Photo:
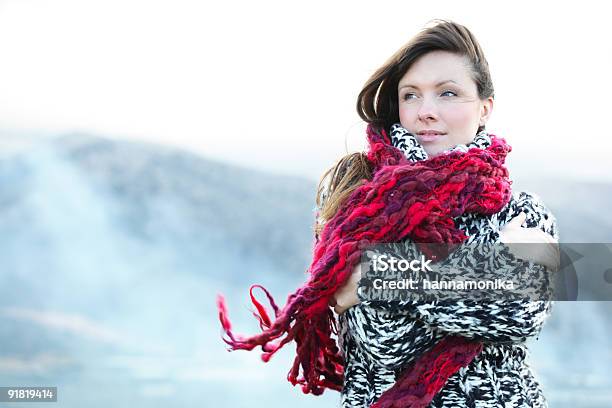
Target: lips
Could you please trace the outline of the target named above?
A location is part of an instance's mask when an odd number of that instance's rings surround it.
[[[446,134],[441,132],[429,130],[430,131],[422,131],[417,133],[421,142],[432,142],[437,140],[444,136]]]

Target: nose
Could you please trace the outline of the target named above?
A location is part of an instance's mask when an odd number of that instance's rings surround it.
[[[437,120],[438,116],[436,103],[430,98],[424,98],[418,110],[417,114],[420,121],[424,121]]]

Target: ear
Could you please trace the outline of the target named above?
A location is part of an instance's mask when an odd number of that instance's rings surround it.
[[[479,126],[481,126],[485,125],[492,113],[494,101],[493,97],[489,97],[486,99],[481,101],[480,119]]]

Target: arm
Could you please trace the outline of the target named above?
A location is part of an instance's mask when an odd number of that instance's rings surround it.
[[[391,299],[377,300],[363,286],[359,288],[358,295],[362,302],[369,302],[371,306],[389,311],[408,314],[430,326],[447,333],[492,342],[521,342],[539,333],[552,308],[552,300],[500,299],[480,301],[474,298],[462,300],[427,298],[423,300],[401,300],[397,297]],[[515,258],[499,240],[499,233],[495,230],[484,245],[490,250],[488,260],[464,264],[461,277],[478,275],[481,268],[488,268],[487,272],[493,274],[523,273],[528,276],[545,271],[543,266]],[[527,227],[539,227],[557,240],[558,236],[555,218],[536,195],[527,193],[520,193],[518,199],[508,212],[508,218],[500,221],[500,227],[522,211],[528,214],[525,223]]]

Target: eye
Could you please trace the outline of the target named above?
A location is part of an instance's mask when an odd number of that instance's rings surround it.
[[[448,90],[445,91],[441,94],[443,95],[447,93],[451,93],[456,96],[456,93],[452,91]]]
[[[410,94],[411,95],[415,95],[412,93],[407,93],[405,94],[404,95],[403,100],[405,100],[409,99]]]

